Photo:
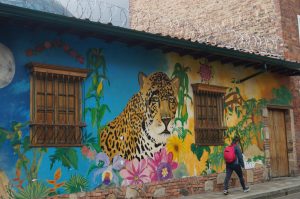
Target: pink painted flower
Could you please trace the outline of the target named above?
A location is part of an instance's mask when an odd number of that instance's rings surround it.
[[[88,152],[89,152],[89,148],[87,146],[83,146],[81,149],[82,154],[85,156],[87,156]]]
[[[74,50],[72,50],[69,52],[70,56],[75,58],[77,56],[77,52]]]
[[[81,56],[80,55],[77,59],[80,64],[83,64],[84,62],[84,58]]]
[[[126,164],[125,169],[121,170],[120,173],[120,174],[124,179],[122,183],[122,185],[135,185],[140,184],[147,183],[151,181],[149,175],[149,169],[147,166],[147,160],[144,159],[139,162],[137,159],[135,159],[131,161],[126,161]]]
[[[173,173],[172,171],[178,167],[178,163],[174,162],[173,161],[173,155],[170,151],[170,153],[167,153],[165,148],[163,148],[160,152],[156,152],[154,155],[153,159],[149,158],[148,163],[151,169],[150,174],[151,181],[165,180],[168,179],[173,178]]]

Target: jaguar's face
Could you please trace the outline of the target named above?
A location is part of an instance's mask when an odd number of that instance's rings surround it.
[[[143,130],[147,137],[153,139],[157,143],[166,143],[166,140],[171,134],[174,126],[175,116],[178,104],[177,97],[179,85],[179,78],[169,79],[165,73],[157,72],[147,77],[143,74],[139,74],[139,79],[141,87],[141,92],[145,101],[146,110],[143,126]]]

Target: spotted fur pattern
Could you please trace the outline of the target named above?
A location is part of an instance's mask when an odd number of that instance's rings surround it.
[[[103,150],[111,159],[117,154],[121,155],[124,159],[131,160],[135,158],[139,159],[143,159],[147,157],[153,157],[154,153],[160,150],[166,143],[167,138],[171,135],[177,107],[177,96],[179,85],[179,79],[175,78],[171,80],[165,73],[157,72],[147,76],[142,73],[139,74],[139,82],[141,90],[130,99],[122,113],[111,122],[107,124],[107,126],[100,134],[100,145]]]

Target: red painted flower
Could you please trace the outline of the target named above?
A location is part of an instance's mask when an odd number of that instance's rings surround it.
[[[68,44],[64,44],[63,47],[64,51],[68,51],[70,48]]]
[[[70,56],[75,58],[77,56],[77,52],[75,50],[71,50],[73,51],[70,51]]]
[[[83,64],[84,62],[84,58],[81,56],[80,55],[77,59],[80,64]]]
[[[26,55],[28,56],[32,56],[33,55],[33,51],[31,49],[27,49],[29,50],[26,50]]]
[[[44,46],[47,50],[48,49],[52,47],[52,45],[49,41],[45,41],[47,42],[44,42]]]

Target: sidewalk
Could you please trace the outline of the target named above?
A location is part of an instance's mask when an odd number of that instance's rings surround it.
[[[242,188],[237,188],[229,189],[229,194],[224,196],[223,192],[210,192],[197,195],[190,196],[184,197],[180,197],[183,199],[220,199],[224,198],[229,199],[264,199],[268,198],[269,199],[278,197],[283,196],[297,192],[300,192],[300,176],[298,177],[293,177],[275,178],[270,181],[263,183],[252,185],[249,186],[251,190],[247,193],[243,193]]]

